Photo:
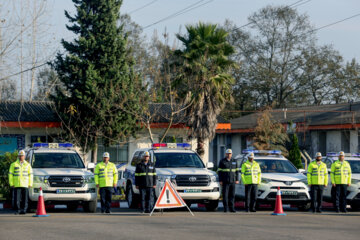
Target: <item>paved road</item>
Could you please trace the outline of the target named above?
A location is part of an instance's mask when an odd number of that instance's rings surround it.
[[[286,211],[287,216],[270,216],[271,211],[260,211],[250,214],[240,211],[236,213],[206,212],[201,209],[194,209],[195,218],[191,216],[189,212],[176,210],[162,213],[157,212],[151,217],[129,209],[117,209],[110,215],[84,213],[79,209],[75,214],[58,208],[47,212],[52,216],[45,218],[33,218],[31,213],[24,216],[16,216],[7,211],[0,211],[0,239],[20,239],[25,240],[34,239],[75,239],[84,240],[94,239],[99,240],[122,239],[180,239],[185,240],[208,239],[277,239],[289,239],[293,240],[300,239],[312,240],[325,239],[360,239],[360,212],[350,212],[346,214],[339,214],[329,211],[322,214],[315,214],[290,210]]]

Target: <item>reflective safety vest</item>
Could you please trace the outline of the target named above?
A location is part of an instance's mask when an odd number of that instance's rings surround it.
[[[23,187],[25,188],[32,187],[33,181],[33,177],[32,168],[29,163],[25,161],[21,164],[19,159],[10,165],[9,173],[8,175],[10,187],[16,187],[14,188]]]
[[[100,188],[105,187],[113,187],[114,184],[117,184],[118,178],[118,172],[116,167],[114,163],[108,162],[108,164],[106,164],[103,162],[97,164],[94,172],[95,178],[95,182],[97,186],[98,184]]]
[[[319,166],[317,163],[317,161],[314,161],[309,164],[307,175],[308,183],[308,185],[325,185],[325,187],[328,183],[328,174],[327,167],[325,163],[321,162]]]
[[[346,161],[344,160],[342,163],[338,160],[331,165],[331,179],[332,183],[339,184],[351,184],[351,169],[350,164]]]
[[[260,184],[261,182],[261,170],[259,164],[255,161],[254,161],[251,163],[248,159],[246,162],[242,164],[241,171],[241,175],[242,183],[245,184]]]

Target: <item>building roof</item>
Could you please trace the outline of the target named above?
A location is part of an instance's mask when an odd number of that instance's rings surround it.
[[[60,121],[56,113],[53,109],[53,104],[50,102],[38,102],[36,101],[28,102],[3,101],[0,104],[0,121],[9,122],[60,122]]]
[[[274,120],[283,123],[287,123],[291,122],[296,123],[304,123],[308,126],[333,125],[339,125],[360,123],[360,102],[354,102],[356,103],[333,104],[317,106],[307,106],[294,108],[280,109],[276,109],[272,110],[271,114]],[[231,129],[251,129],[256,127],[258,116],[262,113],[258,112],[237,118],[231,120]]]

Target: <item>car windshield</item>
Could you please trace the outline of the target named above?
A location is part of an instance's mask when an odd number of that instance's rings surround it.
[[[352,174],[353,173],[360,173],[360,160],[350,160],[352,161],[348,161],[351,167]]]
[[[34,155],[32,161],[32,167],[35,168],[85,168],[84,164],[78,154],[74,153],[34,153]]]
[[[259,163],[262,173],[298,173],[298,171],[296,168],[290,161],[287,160],[259,159],[254,160]]]
[[[154,154],[155,158],[154,157],[155,167],[158,168],[203,168],[205,167],[202,161],[197,154],[193,153],[169,152],[165,153],[156,153]]]

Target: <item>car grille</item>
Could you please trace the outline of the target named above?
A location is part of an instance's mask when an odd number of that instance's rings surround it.
[[[81,176],[50,176],[48,180],[50,186],[53,187],[83,187],[84,183],[84,178]]]
[[[177,175],[176,178],[176,185],[179,186],[195,186],[200,187],[205,186],[209,186],[210,182],[210,179],[208,175]]]
[[[308,198],[306,194],[304,193],[299,193],[296,195],[291,195],[281,194],[281,199],[284,200],[308,200]],[[271,192],[267,197],[267,199],[271,200],[275,200],[276,198],[277,193],[275,192]]]

